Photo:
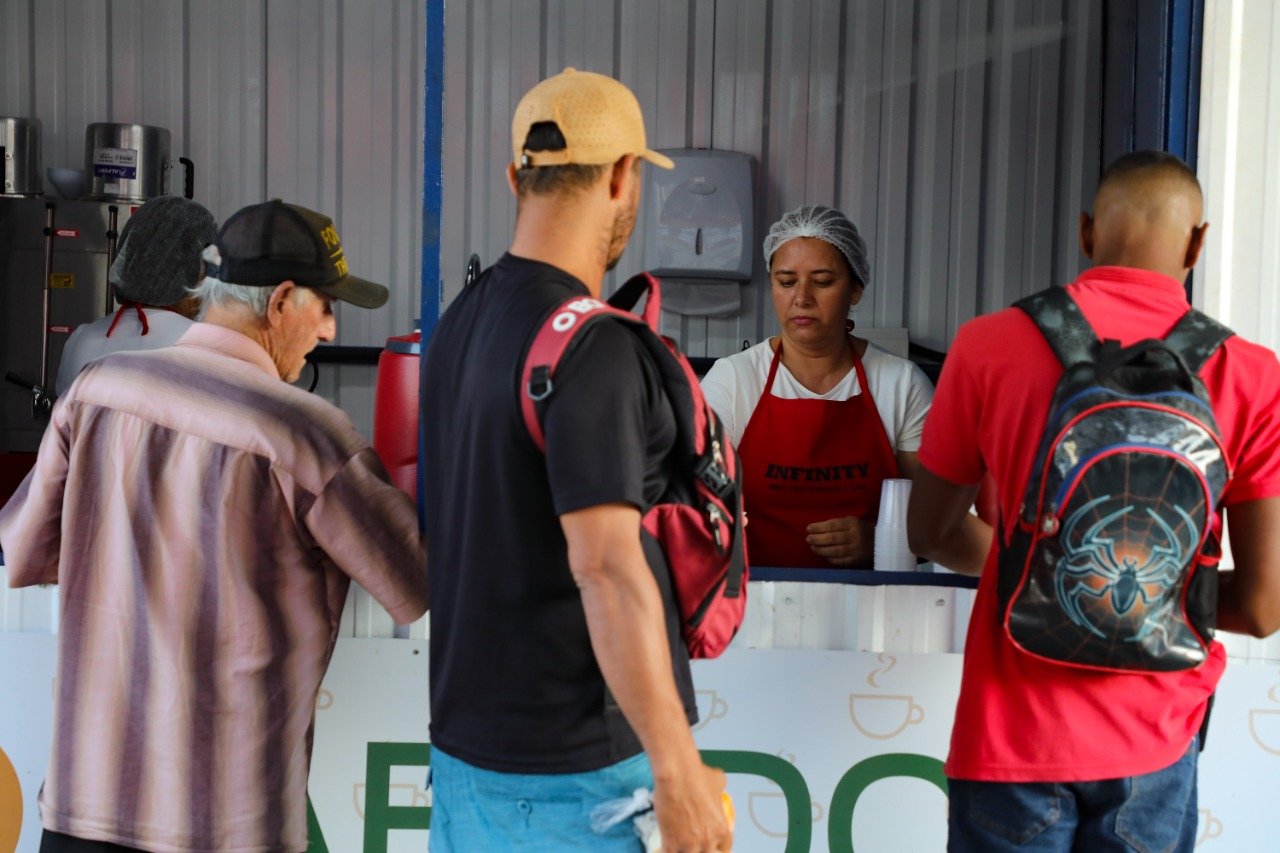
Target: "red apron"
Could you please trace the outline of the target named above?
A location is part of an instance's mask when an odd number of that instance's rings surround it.
[[[882,480],[898,477],[897,459],[871,395],[861,358],[854,349],[854,362],[860,393],[844,401],[778,398],[770,394],[783,351],[780,341],[762,394],[749,421],[738,450],[744,473],[743,483],[745,507],[748,514],[747,543],[752,565],[775,567],[830,567],[828,561],[814,553],[806,541],[808,524],[848,516],[860,517],[874,523],[878,514]]]

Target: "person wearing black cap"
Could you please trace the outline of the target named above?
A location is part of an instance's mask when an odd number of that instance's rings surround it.
[[[350,274],[344,252],[332,221],[317,212],[276,200],[242,209],[227,220],[216,242],[203,253],[206,276],[194,291],[202,304],[200,320],[231,328],[255,340],[271,357],[285,382],[296,380],[308,354],[320,341],[332,340],[337,330],[332,305],[337,300],[368,309],[382,307],[389,295],[385,287]]]
[[[56,403],[34,469],[0,513],[0,537],[11,587],[58,583],[61,587],[54,748],[39,801],[45,832],[41,851],[218,850],[304,851],[308,849],[306,793],[316,695],[332,652],[349,584],[354,578],[401,624],[417,621],[427,609],[425,557],[413,502],[390,482],[374,451],[338,408],[291,385],[309,349],[335,335],[334,300],[373,308],[387,301],[387,289],[349,274],[340,239],[327,216],[275,200],[234,213],[204,255],[207,274],[198,287],[203,316],[172,347],[152,351],[116,353],[91,363]]]
[[[109,281],[121,306],[115,313],[75,329],[62,353],[56,384],[57,393],[63,394],[88,362],[113,352],[154,349],[171,345],[188,329],[200,306],[191,291],[202,275],[200,252],[215,240],[219,228],[213,215],[199,203],[181,197],[159,196],[144,203],[123,227],[118,252],[109,270]]]

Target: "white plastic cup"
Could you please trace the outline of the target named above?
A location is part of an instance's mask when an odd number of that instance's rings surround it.
[[[915,571],[916,561],[909,548],[907,538],[907,508],[911,486],[910,479],[886,479],[882,484],[881,502],[875,531],[873,568],[880,571]]]

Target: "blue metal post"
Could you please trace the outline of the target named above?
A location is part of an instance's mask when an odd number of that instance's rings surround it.
[[[1102,168],[1124,154],[1138,149],[1157,149],[1172,152],[1196,169],[1204,0],[1107,0],[1104,10],[1103,95],[1101,162]],[[1190,300],[1193,279],[1189,276],[1185,287]]]
[[[1105,6],[1102,166],[1132,150],[1154,148],[1173,152],[1195,167],[1199,106],[1199,84],[1204,0],[1109,0]]]
[[[426,0],[424,128],[423,152],[424,158],[421,281],[421,328],[424,345],[439,318],[441,301],[440,234],[442,211],[443,149],[444,59],[445,0]]]
[[[442,217],[444,66],[445,0],[425,0],[425,74],[423,155],[424,159],[420,322],[423,358],[419,362],[424,363],[428,340],[440,315],[442,296],[442,281],[440,269],[440,234]],[[423,470],[419,465],[417,486],[419,521],[423,520]],[[419,397],[419,459],[423,458],[421,425],[426,415],[421,408],[422,393]]]
[[[1170,32],[1168,42],[1170,78],[1165,148],[1181,157],[1194,169],[1196,165],[1199,107],[1200,73],[1203,27],[1203,0],[1171,0],[1169,22]]]

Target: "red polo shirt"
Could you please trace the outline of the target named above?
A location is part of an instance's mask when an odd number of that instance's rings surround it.
[[[1050,663],[1018,650],[1005,635],[997,611],[997,542],[983,572],[969,626],[961,689],[946,771],[953,778],[993,781],[1084,781],[1136,775],[1167,767],[1181,756],[1202,721],[1207,701],[1226,666],[1223,646],[1214,641],[1208,660],[1194,671],[1153,674],[1107,674]],[[997,483],[1003,519],[1015,519],[1062,367],[1031,319],[1019,309],[1011,308],[965,323],[955,338],[925,426],[919,461],[934,474],[957,484],[976,484],[988,469]],[[1235,475],[1224,492],[1223,506],[1280,495],[1280,365],[1273,351],[1232,336],[1201,370]],[[1166,334],[1188,308],[1182,283],[1154,272],[1120,267],[1096,267],[1067,287],[1100,338],[1119,339],[1123,345]]]

